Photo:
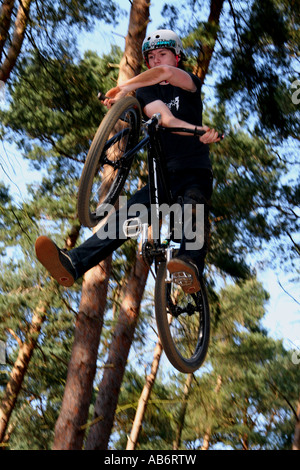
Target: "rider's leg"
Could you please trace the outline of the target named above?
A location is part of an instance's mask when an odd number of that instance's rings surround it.
[[[69,251],[61,250],[47,237],[39,237],[36,242],[36,251],[37,257],[40,261],[57,281],[62,285],[69,286],[86,272],[108,256],[125,242],[127,238],[123,231],[123,222],[127,219],[131,219],[137,216],[144,222],[148,222],[150,209],[149,196],[149,190],[148,185],[137,192],[127,203],[124,207],[110,215],[104,225],[97,229],[97,232],[89,238],[81,245]]]
[[[203,192],[199,187],[192,187],[187,189],[183,197],[183,234],[178,256],[189,256],[197,266],[200,276],[203,272],[205,259],[208,249],[209,236],[210,232],[209,211],[209,205],[207,199],[204,197]]]
[[[83,244],[73,250],[69,253],[76,269],[77,277],[81,277],[84,273],[104,259],[117,249],[128,239],[123,231],[123,224],[127,219],[131,219],[137,216],[144,222],[148,222],[149,205],[149,190],[147,185],[137,192],[127,203],[127,205],[115,212],[108,218],[106,223],[92,236],[86,240]]]
[[[168,264],[168,269],[172,274],[183,282],[186,282],[186,287],[183,288],[185,292],[195,292],[200,289],[199,277],[203,274],[205,256],[207,254],[210,229],[209,216],[209,201],[212,191],[212,173],[208,170],[199,170],[195,172],[195,178],[191,177],[186,180],[188,184],[184,189],[180,188],[179,195],[183,210],[183,230],[181,244],[178,254]],[[183,281],[183,277],[181,273],[186,273],[187,279]]]

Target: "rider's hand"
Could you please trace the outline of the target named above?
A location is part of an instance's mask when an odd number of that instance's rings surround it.
[[[199,137],[199,139],[202,143],[207,144],[218,142],[221,140],[219,135],[217,131],[214,130],[216,129],[212,129],[207,126],[202,126],[202,128],[205,132],[205,134]]]
[[[112,105],[117,101],[123,97],[127,94],[127,91],[126,91],[119,86],[116,86],[108,91],[105,95],[109,98],[103,101],[103,103],[107,108],[111,108]]]

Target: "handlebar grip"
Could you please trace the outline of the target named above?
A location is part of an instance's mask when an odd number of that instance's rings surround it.
[[[100,101],[104,101],[105,99],[109,99],[105,94],[100,91],[97,96],[97,97]]]
[[[198,128],[195,128],[194,135],[196,136],[200,136],[204,135],[206,131],[197,129]],[[218,135],[218,139],[219,137],[222,141],[223,140],[225,136],[224,133],[220,133],[219,131]]]

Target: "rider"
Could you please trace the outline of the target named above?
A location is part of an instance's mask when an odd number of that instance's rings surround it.
[[[122,83],[107,92],[104,103],[109,109],[117,100],[136,90],[136,96],[140,103],[144,114],[148,117],[160,112],[162,126],[204,130],[204,135],[200,137],[195,135],[167,133],[162,135],[162,143],[167,159],[168,175],[173,197],[182,204],[189,204],[195,209],[198,204],[204,204],[204,243],[201,249],[188,250],[186,245],[187,241],[183,235],[178,255],[168,262],[168,270],[175,275],[179,272],[183,272],[191,279],[189,285],[183,288],[187,292],[196,292],[200,287],[199,279],[203,271],[209,233],[208,212],[209,202],[212,192],[212,174],[208,144],[219,141],[218,133],[214,130],[202,125],[201,81],[198,77],[184,70],[183,66],[184,54],[181,40],[172,30],[158,30],[144,38],[142,49],[144,58],[149,70]],[[48,237],[42,236],[38,238],[35,245],[37,258],[61,285],[70,286],[88,270],[104,259],[124,242],[124,237],[118,237],[118,230],[114,239],[101,239],[96,233],[81,245],[69,251],[58,248]],[[147,184],[128,201],[128,208],[136,203],[143,204],[149,209],[149,192]],[[197,229],[197,218],[193,216],[193,234]]]

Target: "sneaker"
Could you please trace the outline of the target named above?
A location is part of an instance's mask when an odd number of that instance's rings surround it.
[[[181,286],[184,292],[190,294],[198,292],[200,289],[199,272],[197,266],[190,259],[183,257],[175,257],[168,262],[167,268],[172,276],[172,281]]]
[[[75,269],[72,263],[71,259],[68,255],[66,250],[59,249],[56,245],[52,240],[45,236],[41,236],[36,240],[35,247],[36,255],[38,259],[43,265],[50,273],[55,280],[61,285],[68,287],[72,286],[74,284],[76,277]]]

